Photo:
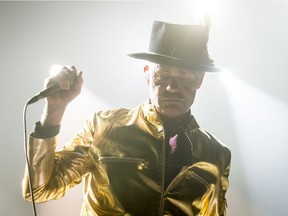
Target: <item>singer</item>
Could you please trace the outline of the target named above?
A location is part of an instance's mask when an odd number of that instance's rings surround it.
[[[180,216],[184,215],[195,216],[226,216],[226,200],[225,196],[229,183],[228,179],[230,167],[231,153],[228,147],[207,131],[200,127],[191,112],[191,107],[194,101],[197,91],[201,86],[205,73],[221,71],[214,64],[208,53],[207,47],[209,35],[209,25],[185,25],[154,21],[152,28],[148,52],[129,53],[130,57],[147,61],[144,70],[149,93],[149,99],[131,110],[122,108],[101,111],[88,118],[84,126],[75,136],[71,142],[60,151],[55,151],[57,143],[57,135],[60,130],[61,120],[67,106],[76,96],[80,94],[83,82],[82,73],[73,66],[63,67],[58,75],[47,79],[47,87],[55,84],[59,86],[57,90],[46,95],[47,99],[41,120],[35,124],[34,130],[30,136],[28,145],[29,162],[32,172],[32,179],[35,202],[43,202],[62,197],[68,189],[84,181],[84,192],[81,216],[109,215],[113,216],[128,215],[138,216],[167,215]],[[28,183],[28,175],[26,171],[23,181],[23,195],[25,199],[31,201],[31,196]]]

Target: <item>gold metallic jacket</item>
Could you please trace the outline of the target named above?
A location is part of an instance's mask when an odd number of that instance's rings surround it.
[[[228,179],[230,164],[230,150],[212,135],[199,127],[194,118],[192,118],[185,130],[193,144],[193,163],[183,168],[166,189],[164,190],[165,158],[163,141],[165,137],[165,131],[160,120],[156,115],[154,107],[147,102],[132,110],[122,109],[109,110],[104,112],[95,113],[86,123],[84,127],[70,143],[66,145],[62,151],[55,152],[56,144],[56,137],[41,139],[30,136],[28,151],[32,174],[31,178],[33,183],[35,202],[43,202],[53,199],[57,199],[63,196],[66,190],[84,181],[84,200],[81,212],[82,216],[110,215],[115,216],[121,215],[130,216],[174,215],[205,216],[221,216],[226,215],[226,203],[225,194],[228,188]],[[23,181],[23,195],[25,199],[31,201],[27,171]]]

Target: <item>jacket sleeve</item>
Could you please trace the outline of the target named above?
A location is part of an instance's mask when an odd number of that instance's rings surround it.
[[[225,163],[224,171],[221,177],[220,178],[220,186],[222,193],[221,192],[220,203],[220,215],[222,216],[226,216],[226,212],[227,204],[226,195],[229,185],[229,177],[231,162],[231,154],[230,150],[228,150],[228,154],[226,158]]]
[[[211,174],[215,177],[215,181],[207,185],[208,188],[205,194],[201,197],[201,201],[198,207],[200,210],[200,215],[207,216],[226,216],[226,209],[227,205],[226,198],[226,193],[228,189],[229,183],[228,179],[230,168],[230,162],[231,154],[229,149],[223,156],[220,160],[221,165],[215,166],[214,164],[202,162],[197,165],[203,170]],[[228,151],[228,156],[226,153]]]
[[[28,145],[28,157],[32,186],[34,194],[34,200],[37,202],[44,202],[53,199],[57,199],[61,197],[65,194],[66,190],[81,182],[82,178],[88,173],[93,163],[92,162],[89,155],[89,148],[93,140],[93,121],[88,120],[83,128],[75,137],[72,142],[68,144],[60,151],[55,151],[57,144],[56,137],[46,138],[37,138],[30,135]],[[29,187],[29,182],[28,167],[26,164],[26,168],[24,178],[22,182],[22,191],[24,199],[31,201],[31,195]]]

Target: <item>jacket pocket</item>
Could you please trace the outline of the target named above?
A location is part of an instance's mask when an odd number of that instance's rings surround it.
[[[195,180],[196,180],[202,184],[203,185],[204,185],[207,190],[209,187],[209,183],[203,178],[199,175],[193,171],[189,170],[187,173],[188,178],[190,177]]]
[[[100,156],[98,159],[99,163],[102,164],[113,164],[130,165],[134,165],[136,166],[138,170],[147,169],[148,167],[148,162],[143,159],[139,158],[124,157],[106,156]]]
[[[192,201],[200,198],[210,189],[211,185],[215,185],[217,180],[217,177],[214,172],[210,172],[210,169],[206,169],[208,165],[208,164],[204,166],[202,163],[199,163],[182,170],[171,183],[168,187],[167,190],[171,195],[176,197],[179,195],[179,191],[181,191],[181,194],[189,200],[189,199]]]

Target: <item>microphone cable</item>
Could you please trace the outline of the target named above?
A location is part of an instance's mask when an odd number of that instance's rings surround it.
[[[24,107],[23,114],[23,119],[24,137],[24,149],[26,161],[28,174],[29,188],[32,202],[33,214],[35,216],[37,216],[36,207],[34,197],[33,187],[32,182],[31,168],[29,164],[28,148],[27,139],[27,123],[26,118],[27,108],[29,104],[29,101],[27,101]]]

